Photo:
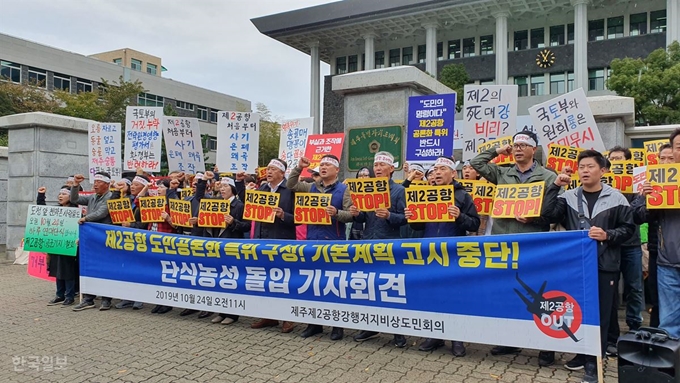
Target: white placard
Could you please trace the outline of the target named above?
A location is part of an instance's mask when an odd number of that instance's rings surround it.
[[[192,174],[205,171],[204,157],[203,152],[199,122],[197,118],[167,116],[163,118],[163,129],[168,165],[170,171],[180,171]]]
[[[647,166],[640,166],[633,168],[633,193],[637,193],[641,191],[646,180],[646,172]]]
[[[296,167],[299,160],[304,156],[308,135],[312,133],[314,121],[313,117],[308,118],[304,118],[288,120],[284,121],[281,126],[279,153],[279,158],[287,162],[287,168],[286,175],[288,175],[292,169]]]
[[[463,138],[463,160],[472,159],[477,153],[478,146],[490,140],[509,135],[513,135],[516,131],[518,100],[518,85],[465,85],[464,89]]]
[[[527,115],[518,115],[516,122],[516,132],[520,132],[526,129],[535,133],[536,131],[531,120],[531,116]],[[464,136],[462,132],[463,129],[456,129],[454,133],[454,149],[463,149],[464,145]]]
[[[548,153],[548,146],[552,143],[565,146],[596,150],[602,153],[606,150],[593,116],[583,89],[580,88],[574,91],[560,95],[548,101],[529,108],[529,112],[544,152]]]
[[[163,107],[127,106],[126,111],[124,170],[135,170],[141,168],[147,172],[159,172],[161,168],[162,128],[161,124],[163,117]]]
[[[106,123],[90,122],[88,128],[88,138],[89,146],[88,150],[89,164],[88,172],[90,185],[94,183],[94,176],[96,172],[108,172],[112,179],[119,179],[122,175],[121,150],[121,123]]]
[[[249,174],[256,174],[258,165],[259,142],[260,126],[260,117],[258,113],[224,111],[218,112],[217,131],[217,159],[216,163],[220,171],[229,172],[239,172],[244,171]]]

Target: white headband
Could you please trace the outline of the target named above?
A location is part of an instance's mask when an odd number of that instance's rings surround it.
[[[286,171],[286,166],[280,161],[276,159],[272,159],[268,165],[269,166],[273,166],[284,172]]]
[[[333,158],[329,157],[325,157],[321,159],[320,164],[322,164],[327,163],[331,165],[339,168],[340,166],[339,162]]]
[[[235,182],[232,178],[226,177],[222,178],[221,177],[221,182],[222,181],[231,186],[235,187]]]
[[[410,167],[411,170],[414,170],[423,173],[425,173],[424,167],[419,164],[411,164]]]
[[[110,183],[111,179],[103,175],[99,174],[95,174],[94,179],[94,181],[102,181],[108,183]]]
[[[448,158],[442,157],[438,157],[434,165],[435,166],[441,165],[446,166],[452,169],[453,170],[455,170],[456,167],[455,162]]]
[[[145,186],[149,185],[149,181],[141,177],[137,176],[135,176],[132,182],[136,182],[141,184]]]
[[[74,177],[70,176],[72,177],[68,177],[67,182],[72,182],[74,181]]]
[[[514,136],[513,140],[513,144],[522,143],[527,144],[533,147],[537,147],[537,142],[532,138],[529,136],[525,134],[518,134]]]
[[[398,162],[394,162],[394,158],[387,155],[377,154],[374,158],[374,163],[376,163],[380,162],[385,163],[391,166],[397,167],[398,166]]]
[[[60,188],[59,194],[70,194],[70,190],[68,189],[62,188],[61,190]]]
[[[130,179],[126,178],[125,177],[122,181],[125,183],[129,186],[133,183],[132,182]]]

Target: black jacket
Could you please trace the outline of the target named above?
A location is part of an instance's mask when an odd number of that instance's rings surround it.
[[[255,222],[254,229],[254,239],[296,239],[296,226],[294,222],[294,209],[295,193],[286,187],[286,180],[284,179],[280,186],[277,188],[276,193],[280,194],[279,206],[284,212],[283,221],[277,217],[273,223],[267,223]],[[271,187],[267,184],[260,187],[258,190],[262,191],[271,192]]]
[[[234,219],[231,225],[227,226],[225,229],[217,228],[203,228],[203,237],[228,238],[233,238],[244,239],[244,233],[251,231],[251,222],[243,220],[244,203],[237,198],[234,198],[230,203],[230,214]]]
[[[49,276],[64,280],[75,280],[79,278],[79,260],[78,256],[79,252],[77,251],[75,256],[70,256],[54,254],[49,254],[49,260],[48,267]],[[39,205],[46,205],[46,197],[44,193],[38,193],[36,204]],[[78,205],[71,203],[66,207],[78,207]]]

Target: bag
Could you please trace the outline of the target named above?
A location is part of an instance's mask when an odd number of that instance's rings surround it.
[[[579,229],[582,230],[588,230],[591,228],[591,224],[588,218],[585,216],[583,206],[583,188],[578,188],[577,193],[578,207]]]

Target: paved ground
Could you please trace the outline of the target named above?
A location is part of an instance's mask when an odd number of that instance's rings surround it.
[[[327,330],[323,336],[301,339],[302,324],[292,334],[283,334],[276,328],[257,330],[250,329],[253,318],[244,318],[230,326],[211,324],[209,319],[198,320],[195,316],[178,317],[178,308],[165,315],[150,314],[150,304],[140,311],[122,310],[73,312],[68,308],[45,306],[54,294],[54,284],[27,276],[25,266],[0,265],[0,353],[1,357],[0,382],[290,382],[559,382],[579,382],[583,373],[570,373],[561,365],[572,356],[558,353],[558,364],[549,368],[537,368],[537,351],[527,350],[516,356],[493,357],[489,353],[490,345],[469,345],[467,357],[455,359],[448,348],[428,353],[417,351],[420,338],[409,338],[409,345],[403,349],[392,347],[388,334],[361,344],[352,341],[353,329],[342,341],[330,342]],[[15,371],[14,361],[35,361],[36,356],[47,357],[37,365],[38,369],[23,365],[24,371]],[[606,383],[616,383],[616,361],[609,361],[606,370]],[[57,367],[56,358],[67,361],[59,371],[48,371],[51,357],[51,366]]]

